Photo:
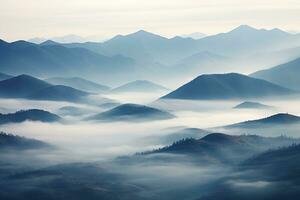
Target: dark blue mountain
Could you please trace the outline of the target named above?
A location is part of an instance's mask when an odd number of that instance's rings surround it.
[[[123,104],[121,105],[116,107],[112,109],[107,111],[88,118],[90,120],[95,120],[112,121],[117,120],[115,121],[122,120],[127,120],[131,121],[131,120],[135,121],[152,120],[157,120],[170,119],[175,117],[175,116],[165,111],[164,111],[154,108],[142,105],[134,104]]]
[[[0,114],[0,124],[13,123],[19,123],[29,120],[27,121],[32,121],[51,122],[55,122],[60,120],[62,119],[58,116],[47,111],[36,109],[33,109],[29,110],[22,110],[14,113],[4,114]]]
[[[210,99],[237,99],[254,98],[258,98],[280,96],[295,94],[295,92],[291,90],[282,87],[263,80],[253,78],[243,75],[235,73],[231,73],[227,74],[219,74],[203,75],[199,76],[193,80],[161,98],[166,99],[201,99],[205,100]]]
[[[51,86],[51,84],[41,80],[28,75],[22,75],[1,81],[0,82],[0,97],[13,98],[25,98],[29,95],[40,90]]]
[[[300,90],[300,76],[299,78],[300,70],[300,58],[297,58],[297,59],[271,68],[266,70],[262,70],[254,73],[250,75],[250,76],[266,80],[279,85],[296,90]]]
[[[54,86],[50,86],[46,88],[44,88],[28,96],[29,99],[40,100],[46,100],[61,101],[65,101],[76,102],[82,100],[82,98],[87,96],[90,94],[89,93],[79,90],[75,89],[71,87],[60,85],[56,85]]]

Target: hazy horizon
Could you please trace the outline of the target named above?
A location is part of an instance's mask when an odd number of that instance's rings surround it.
[[[143,29],[166,37],[170,37],[198,32],[210,35],[230,30],[242,24],[245,24],[259,28],[279,28],[286,31],[299,32],[294,28],[300,25],[300,18],[298,14],[300,11],[300,5],[299,1],[292,0],[286,1],[280,0],[272,1],[271,5],[267,2],[243,0],[242,2],[233,0],[211,1],[210,2],[190,0],[173,2],[167,1],[162,2],[158,1],[142,1],[130,0],[103,2],[93,0],[87,1],[80,0],[72,1],[72,4],[56,0],[52,1],[47,0],[39,1],[31,0],[24,2],[13,0],[3,0],[0,10],[0,38],[6,40],[11,41],[41,37],[49,38],[54,37],[72,34],[102,40],[108,39],[118,34],[128,34]]]

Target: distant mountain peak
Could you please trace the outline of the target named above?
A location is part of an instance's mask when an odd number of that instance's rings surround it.
[[[138,31],[128,35],[128,36],[132,36],[147,37],[154,37],[165,38],[157,34],[152,33],[144,30],[140,30]]]
[[[47,40],[44,42],[40,43],[41,46],[45,46],[54,45],[61,45],[59,43],[52,40]]]
[[[231,31],[229,32],[240,32],[251,31],[255,31],[259,30],[255,28],[248,25],[241,25],[237,27]]]

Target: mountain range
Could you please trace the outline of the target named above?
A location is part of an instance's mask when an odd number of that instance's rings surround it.
[[[0,71],[6,73],[13,75],[23,74],[25,73],[36,76],[44,77],[59,76],[64,73],[67,76],[82,76],[93,77],[94,79],[107,78],[107,74],[119,76],[120,79],[124,71],[134,71],[135,65],[135,60],[119,55],[115,55],[110,57],[101,55],[84,48],[67,48],[58,44],[48,43],[39,45],[23,41],[18,41],[10,43],[0,40]]]
[[[191,81],[168,94],[162,97],[162,99],[193,99],[197,100],[220,99],[238,99],[259,98],[270,97],[283,96],[287,95],[296,94],[296,92],[282,87],[266,81],[259,79],[252,78],[241,74],[233,73],[227,74],[217,74],[201,75]]]
[[[185,78],[205,73],[223,73],[231,71],[247,71],[257,69],[262,69],[257,66],[274,64],[287,61],[297,55],[300,44],[300,35],[296,34],[291,34],[278,29],[267,30],[263,29],[257,29],[246,25],[242,25],[228,32],[209,36],[199,39],[185,38],[177,36],[169,39],[143,30],[127,35],[118,35],[104,42],[66,43],[60,43],[52,41],[46,41],[40,44],[35,44],[24,41],[18,41],[10,43],[0,40],[0,71],[6,73],[14,75],[26,73],[44,78],[64,75],[69,77],[78,76],[101,82],[108,84],[117,85],[131,80],[146,79],[157,81],[162,80],[175,81],[179,78]],[[276,54],[276,62],[271,57]]]

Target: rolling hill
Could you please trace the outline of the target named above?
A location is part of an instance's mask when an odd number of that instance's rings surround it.
[[[246,102],[243,102],[233,107],[235,109],[270,109],[274,107],[270,106],[256,102],[244,101]]]
[[[263,80],[252,78],[241,74],[233,73],[227,74],[219,74],[203,75],[199,76],[193,80],[170,93],[162,97],[162,99],[193,99],[197,100],[204,99],[202,100],[217,99],[236,99],[257,98],[272,97],[288,95],[295,94],[295,92],[291,90],[282,87]]]
[[[112,109],[88,118],[88,120],[92,120],[111,121],[135,121],[154,120],[161,120],[174,118],[175,116],[165,111],[164,111],[154,108],[142,105],[134,104],[123,104],[121,105],[116,107]]]
[[[47,111],[36,109],[32,109],[28,110],[24,110],[18,111],[14,113],[4,114],[0,114],[0,124],[15,123],[20,123],[26,121],[33,121],[50,122],[54,122],[59,121],[62,119],[60,117]]]

